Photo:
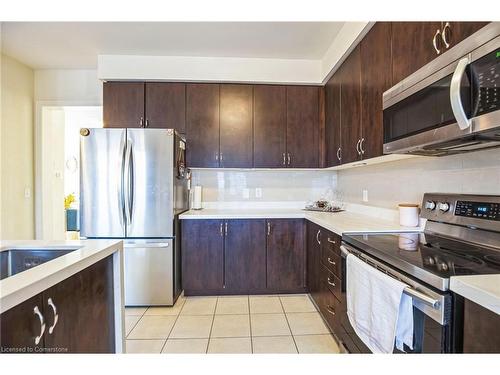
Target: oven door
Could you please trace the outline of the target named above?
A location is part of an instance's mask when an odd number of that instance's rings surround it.
[[[341,247],[342,253],[342,281],[341,285],[342,295],[341,302],[342,304],[340,320],[341,324],[339,337],[348,351],[356,353],[370,353],[369,349],[356,334],[347,317],[346,288],[346,257],[349,253],[359,256],[361,255],[362,259],[369,260],[369,264],[378,268],[385,267],[386,270],[425,295],[438,302],[434,307],[415,298],[413,310],[414,320],[414,329],[413,350],[406,348],[406,353],[448,353],[456,351],[453,343],[452,318],[451,313],[452,299],[452,295],[448,293],[438,293],[421,284],[420,284],[377,260],[344,243]],[[394,353],[402,353],[395,348],[394,347]]]

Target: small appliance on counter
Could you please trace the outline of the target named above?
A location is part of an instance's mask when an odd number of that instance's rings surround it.
[[[398,205],[399,209],[400,225],[408,227],[417,227],[419,224],[419,205],[417,204],[406,203],[402,203]]]

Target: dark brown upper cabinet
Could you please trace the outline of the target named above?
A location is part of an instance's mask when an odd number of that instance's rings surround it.
[[[286,86],[254,85],[254,104],[253,109],[254,135],[253,139],[254,143],[253,147],[254,151],[254,168],[281,168],[286,167]]]
[[[361,42],[360,46],[361,62],[361,120],[362,128],[361,141],[359,147],[362,153],[362,158],[366,159],[383,155],[383,107],[382,98],[383,92],[390,88],[392,84],[391,75],[391,24],[388,22],[377,22]]]
[[[288,167],[297,168],[319,168],[319,88],[308,86],[287,86],[287,114],[286,137],[286,163]]]
[[[180,133],[185,133],[186,99],[186,85],[183,83],[162,83],[149,82],[145,84],[145,126],[152,128],[170,128],[175,129]]]
[[[353,162],[361,159],[361,153],[360,149],[361,135],[361,69],[360,46],[358,45],[351,53],[342,65],[340,73],[341,85],[341,158],[343,164]]]
[[[220,152],[219,145],[219,139],[220,125],[219,116],[220,98],[219,96],[220,84],[186,84],[186,124],[187,152],[187,165],[190,167],[210,167],[215,168],[219,167]]]
[[[328,81],[325,86],[325,159],[325,167],[332,167],[341,164],[341,78],[342,76],[341,71],[342,67],[341,66]]]
[[[251,168],[253,165],[253,85],[220,84],[220,166],[231,168]]]
[[[396,84],[432,60],[440,54],[444,47],[440,36],[441,22],[392,22],[392,82]]]
[[[449,49],[477,31],[488,24],[488,22],[441,22],[441,36],[445,49]]]
[[[145,109],[144,83],[116,82],[105,82],[103,86],[103,123],[104,127],[130,128],[141,127],[145,126]]]
[[[267,289],[277,292],[296,292],[306,289],[306,233],[304,219],[269,219],[266,221],[267,229]]]

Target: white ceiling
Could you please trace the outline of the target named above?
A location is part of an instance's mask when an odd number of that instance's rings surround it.
[[[97,67],[97,55],[109,54],[120,55],[197,56],[212,57],[228,57],[321,60],[344,24],[344,22],[176,22],[3,22],[1,32],[3,52],[35,69],[80,69]]]

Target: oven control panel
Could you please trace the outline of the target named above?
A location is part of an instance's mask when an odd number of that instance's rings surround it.
[[[484,202],[464,201],[458,200],[455,206],[455,210],[454,214],[457,216],[469,217],[474,218],[490,220],[500,221],[500,203]]]
[[[421,216],[426,219],[433,222],[452,224],[486,230],[500,232],[500,195],[483,195],[461,194],[426,193],[424,196],[422,205]]]

